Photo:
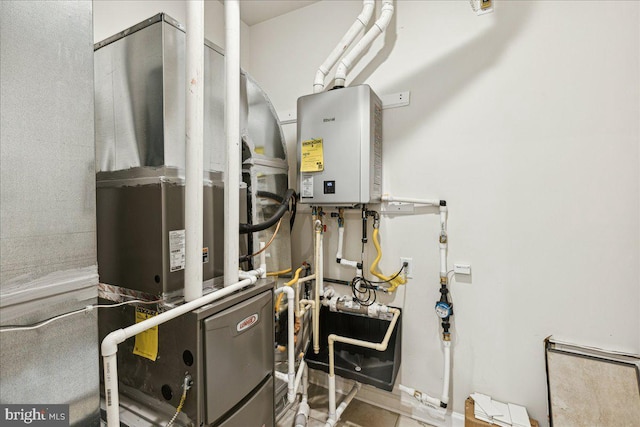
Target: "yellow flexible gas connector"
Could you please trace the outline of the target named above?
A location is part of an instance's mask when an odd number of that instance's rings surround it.
[[[293,268],[289,268],[284,270],[273,272],[269,272],[268,271],[267,276],[278,276],[286,274],[291,272]]]
[[[390,286],[387,290],[390,293],[395,291],[397,287],[406,283],[406,280],[402,274],[401,274],[394,278],[388,277],[377,271],[378,264],[382,256],[382,252],[380,244],[378,238],[379,229],[374,227],[372,238],[373,238],[373,242],[377,252],[377,255],[370,267],[370,273],[374,275],[383,281],[389,282]]]
[[[296,283],[299,279],[299,276],[304,267],[299,267],[294,274],[293,279],[288,282],[284,285],[288,286],[291,286]],[[277,298],[275,306],[275,312],[278,313],[279,311],[280,305],[283,298],[285,294],[281,293]]]

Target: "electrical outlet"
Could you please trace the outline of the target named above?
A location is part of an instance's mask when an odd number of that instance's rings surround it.
[[[458,263],[454,264],[454,270],[455,274],[466,275],[471,275],[471,265],[469,264]]]
[[[410,104],[410,91],[402,91],[404,92],[393,93],[395,94],[382,95],[381,100],[383,104],[383,109],[394,108],[398,107],[407,106]]]
[[[412,273],[412,258],[402,257],[400,259],[401,265],[404,265],[405,261],[408,265],[405,268],[403,272],[404,272],[406,278],[413,278]]]

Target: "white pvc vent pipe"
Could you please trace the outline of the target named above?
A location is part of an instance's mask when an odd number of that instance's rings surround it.
[[[119,344],[132,337],[144,331],[173,319],[231,294],[257,282],[257,278],[262,275],[263,271],[257,270],[254,276],[248,278],[202,297],[169,310],[123,329],[116,330],[108,334],[101,343],[101,352],[103,359],[107,422],[107,427],[120,427],[119,415],[120,413],[118,391],[117,353]]]
[[[393,0],[383,0],[382,10],[379,18],[368,32],[363,36],[352,50],[343,58],[338,66],[335,77],[335,85],[340,87],[345,85],[346,76],[355,61],[376,38],[385,31],[390,21],[394,11]]]
[[[186,37],[186,92],[185,115],[186,132],[185,185],[185,278],[184,297],[187,302],[192,301],[202,296],[202,284],[203,280],[202,265],[203,230],[203,132],[204,84],[204,2],[200,0],[191,0],[187,2]]]
[[[324,84],[326,76],[330,70],[336,63],[342,54],[347,50],[361,30],[365,29],[373,13],[375,5],[375,0],[363,0],[363,7],[362,11],[355,21],[329,55],[320,66],[316,73],[314,83],[314,93],[322,92],[325,86]]]
[[[239,257],[239,199],[240,177],[240,19],[239,4],[237,0],[225,0],[225,82],[226,86],[225,99],[225,124],[226,146],[226,158],[224,204],[226,211],[224,227],[224,287],[238,281]],[[199,49],[203,49],[202,44]]]

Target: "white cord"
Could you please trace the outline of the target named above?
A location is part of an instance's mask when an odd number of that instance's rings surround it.
[[[154,304],[164,301],[162,300],[149,301],[137,300],[132,300],[114,304],[89,305],[84,308],[54,317],[32,325],[20,326],[14,326],[0,327],[0,332],[35,330],[53,322],[73,315],[91,311],[95,308],[113,308],[134,303],[145,304]]]

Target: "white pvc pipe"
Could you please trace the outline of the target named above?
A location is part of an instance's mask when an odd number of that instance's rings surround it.
[[[449,401],[451,368],[451,341],[443,341],[444,357],[443,388],[440,399],[435,398],[413,388],[408,387],[401,384],[399,385],[399,389],[403,392],[410,394],[420,402],[431,406],[437,409],[444,409],[441,404],[447,405]]]
[[[298,410],[295,419],[294,427],[306,427],[310,411],[310,407],[306,399],[305,399],[300,402]]]
[[[344,227],[339,227],[338,230],[338,247],[336,255],[336,259],[342,259],[342,255],[344,236]]]
[[[260,267],[259,267],[263,272],[263,276],[262,274],[261,278],[266,278],[267,276],[266,254],[265,247],[265,242],[260,242],[259,246],[260,252],[261,250],[260,257]]]
[[[239,255],[239,203],[240,173],[240,22],[239,4],[238,0],[225,0],[225,77],[226,81],[225,106],[226,161],[224,203],[227,212],[224,225],[224,285],[228,286],[238,281]],[[200,49],[202,50],[202,39]]]
[[[106,356],[103,353],[103,363],[105,387],[106,409],[107,423],[108,427],[120,427],[119,416],[119,402],[117,370],[117,353]]]
[[[444,404],[448,404],[449,400],[449,392],[451,365],[451,354],[450,350],[451,342],[449,341],[443,341],[444,349],[444,371],[443,388],[441,400]]]
[[[251,277],[199,298],[130,326],[126,328],[113,331],[104,338],[101,344],[101,351],[105,373],[105,395],[107,399],[107,427],[120,427],[119,415],[117,356],[118,345],[127,339],[153,327],[157,326],[182,315],[240,290],[245,287],[256,283],[258,277]]]
[[[314,84],[314,93],[322,92],[324,88],[324,83],[326,76],[330,70],[335,64],[343,53],[347,50],[361,30],[365,29],[373,13],[375,4],[374,0],[363,0],[363,9],[361,13],[333,50],[321,65],[316,73]]]
[[[295,419],[295,427],[306,427],[310,411],[310,408],[308,404],[308,368],[304,360],[301,361],[302,375],[302,396]],[[297,393],[297,386],[296,391]]]
[[[256,269],[247,271],[241,271],[243,270],[238,271],[238,275],[240,279],[244,279],[249,278],[255,276],[261,277],[262,279],[262,274],[263,276],[265,270],[262,269],[262,268],[258,268],[260,269]]]
[[[435,408],[440,408],[440,400],[436,398],[429,396],[425,393],[419,391],[415,389],[405,386],[401,384],[399,387],[400,390],[407,393],[411,395],[415,398],[420,402],[431,406]]]
[[[319,267],[316,273],[316,284],[319,289],[319,296],[325,295],[324,294],[323,272],[324,268],[324,247],[323,249],[324,234],[322,231],[320,234],[319,257]]]
[[[328,386],[329,386],[328,390],[329,394],[329,408],[328,419],[330,420],[337,421],[336,408],[336,393],[335,374],[329,374],[328,379]]]
[[[305,362],[305,365],[303,373],[302,386],[303,386],[302,397],[303,400],[306,401],[308,397],[308,388],[309,382],[308,367]]]
[[[203,225],[203,152],[204,64],[204,2],[200,0],[191,0],[187,2],[186,37],[186,70],[185,135],[186,142],[185,175],[185,278],[184,298],[187,302],[195,300],[202,296],[202,283],[203,276],[202,269]]]
[[[315,301],[313,300],[309,300],[303,299],[299,301],[300,305],[300,309],[296,311],[296,317],[301,318],[303,317],[308,310],[312,310],[312,318],[313,316],[313,312],[315,309]]]
[[[377,37],[384,32],[388,25],[394,12],[393,0],[383,0],[382,10],[380,16],[373,26],[367,32],[347,55],[345,55],[338,66],[335,77],[335,86],[344,86],[347,74],[354,62]]]
[[[315,280],[315,285],[314,300],[315,304],[312,312],[313,334],[313,345],[314,353],[318,354],[320,349],[319,340],[319,320],[320,298],[320,294],[322,286],[322,272],[323,268],[322,261],[322,222],[316,219],[315,225]]]
[[[305,371],[306,363],[304,360],[301,360],[297,373],[296,373],[293,385],[294,387],[294,397],[296,393],[297,394],[299,388]]]
[[[273,294],[277,295],[283,292],[287,295],[288,329],[287,343],[288,357],[288,399],[289,403],[293,403],[296,394],[294,386],[295,374],[295,366],[294,349],[295,345],[294,340],[294,329],[295,325],[294,306],[294,299],[295,295],[293,287],[284,286],[275,290]]]
[[[338,247],[336,255],[336,260],[338,260],[341,265],[349,266],[350,267],[357,268],[359,262],[345,259],[342,256],[343,250],[344,234],[345,228],[342,226],[338,228]]]
[[[358,262],[344,259],[341,259],[340,262],[341,265],[349,266],[350,267],[357,268],[358,264]]]
[[[349,393],[345,398],[340,404],[336,411],[335,417],[334,419],[330,418],[326,421],[325,427],[332,427],[336,425],[340,418],[342,414],[349,404],[353,399],[357,393],[361,386],[360,384],[356,382]]]
[[[420,199],[414,198],[398,197],[386,194],[381,197],[382,202],[394,202],[409,203],[438,206],[441,202],[439,200],[431,199]]]

